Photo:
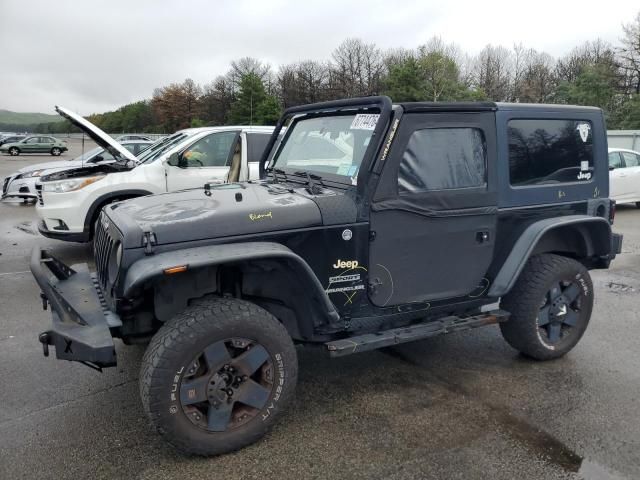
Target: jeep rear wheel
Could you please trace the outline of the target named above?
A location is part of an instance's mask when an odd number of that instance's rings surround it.
[[[529,357],[539,360],[546,360],[560,357],[566,354],[578,343],[588,326],[593,306],[593,286],[588,270],[581,264],[573,259],[551,254],[543,254],[532,257],[528,262],[512,290],[503,298],[502,307],[511,313],[510,320],[500,324],[502,335],[510,345]]]
[[[183,312],[166,323],[152,339],[142,362],[140,387],[143,406],[156,430],[173,446],[183,453],[209,456],[233,451],[255,442],[263,436],[292,398],[297,378],[297,359],[294,345],[286,330],[278,320],[262,308],[242,300],[207,296],[194,302]]]

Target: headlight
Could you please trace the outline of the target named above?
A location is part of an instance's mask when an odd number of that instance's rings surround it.
[[[100,176],[89,177],[59,181],[45,182],[42,183],[43,191],[61,193],[79,190],[104,178],[104,174]]]
[[[22,177],[24,178],[35,177],[39,177],[44,170],[36,170],[34,171],[25,173]]]

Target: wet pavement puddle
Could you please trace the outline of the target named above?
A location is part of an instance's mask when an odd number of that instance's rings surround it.
[[[584,458],[564,443],[555,437],[525,420],[509,412],[505,406],[481,397],[476,393],[469,391],[462,386],[451,382],[443,377],[430,373],[435,383],[456,396],[463,396],[479,403],[488,411],[490,420],[517,442],[539,458],[545,461],[563,469],[567,473],[577,474],[579,478],[586,480],[631,480],[626,477],[598,463]],[[382,350],[387,354],[402,361],[421,368],[422,366],[394,347]]]

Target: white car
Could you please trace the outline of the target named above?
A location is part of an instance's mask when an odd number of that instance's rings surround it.
[[[614,200],[618,203],[635,203],[638,208],[640,208],[640,153],[632,150],[616,148],[610,148],[608,152],[610,176],[610,198]]]
[[[55,172],[94,164],[115,162],[117,160],[107,151],[101,147],[97,147],[71,160],[61,160],[36,164],[23,167],[16,172],[5,178],[2,185],[2,195],[0,199],[11,198],[20,198],[24,200],[35,200],[37,197],[35,186],[41,175],[50,174]],[[154,143],[149,141],[125,141],[120,144],[137,156]]]
[[[242,181],[259,178],[259,160],[269,140],[274,127],[229,126],[200,128],[183,130],[163,139],[145,152],[138,159],[104,132],[80,116],[61,107],[56,107],[57,112],[80,128],[99,145],[108,150],[117,158],[116,162],[68,170],[41,177],[36,187],[38,196],[36,210],[40,218],[39,229],[44,236],[57,239],[78,242],[85,242],[91,239],[93,226],[103,206],[116,201],[147,195],[192,188],[204,188],[204,184]]]

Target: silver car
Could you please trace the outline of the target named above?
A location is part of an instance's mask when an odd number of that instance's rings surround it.
[[[10,198],[20,198],[24,200],[35,200],[37,197],[35,186],[36,182],[44,172],[51,173],[90,164],[107,163],[115,161],[112,155],[101,147],[97,147],[72,160],[47,162],[28,166],[22,168],[15,173],[5,178],[2,185],[2,194],[1,199]],[[141,140],[134,140],[121,142],[122,145],[136,156],[148,148],[154,142]]]

